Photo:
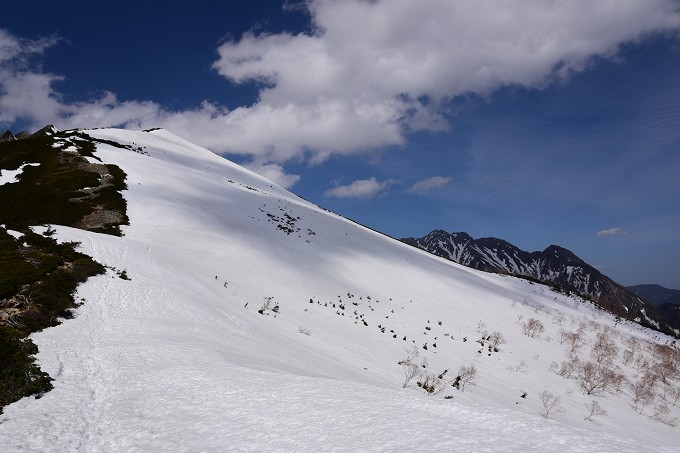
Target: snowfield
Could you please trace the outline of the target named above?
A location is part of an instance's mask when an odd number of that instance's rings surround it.
[[[0,170],[0,185],[16,183],[18,180],[18,176],[22,174],[25,167],[30,166],[37,166],[40,164],[34,163],[28,163],[21,165],[18,169],[14,170]]]
[[[680,450],[680,431],[674,420],[680,417],[680,404],[670,396],[678,384],[675,375],[656,385],[656,398],[636,410],[630,386],[586,396],[577,379],[559,376],[553,363],[567,360],[569,347],[562,341],[560,331],[580,331],[585,342],[575,353],[584,362],[598,333],[606,333],[618,346],[613,362],[629,382],[636,382],[654,362],[651,343],[669,344],[669,337],[615,319],[585,302],[523,280],[475,271],[433,256],[358,225],[300,199],[270,181],[163,130],[140,132],[105,129],[86,131],[90,136],[131,146],[139,152],[98,143],[96,155],[106,163],[118,164],[127,174],[128,226],[121,238],[54,225],[60,240],[81,242],[80,250],[109,267],[108,274],[90,279],[78,289],[77,299],[84,302],[73,319],[34,335],[40,366],[55,379],[53,390],[39,399],[26,398],[7,407],[0,419],[0,445],[3,451],[147,452],[154,451],[564,451],[668,452]],[[404,360],[415,345],[418,369],[436,376],[447,370],[433,395],[427,393],[412,379],[404,389]],[[476,378],[462,390],[450,386],[461,366],[476,368]],[[522,328],[531,319],[539,320],[545,330],[530,338]],[[560,400],[548,415],[539,394],[545,390]],[[505,340],[494,352],[483,338],[498,331]],[[585,420],[593,400],[605,411]],[[633,359],[623,360],[627,349],[633,350]]]

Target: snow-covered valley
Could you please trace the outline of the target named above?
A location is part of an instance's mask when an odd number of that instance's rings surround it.
[[[518,278],[479,272],[433,256],[312,205],[267,180],[163,130],[144,132],[103,129],[84,132],[101,140],[129,145],[138,152],[99,142],[96,154],[104,163],[117,165],[127,173],[127,212],[130,222],[119,237],[54,225],[59,240],[80,242],[80,250],[109,268],[108,274],[92,278],[80,287],[76,298],[84,302],[72,320],[33,335],[41,367],[55,379],[54,389],[39,399],[26,398],[5,408],[0,418],[0,443],[6,451],[678,451],[680,447],[678,374],[669,372],[653,381],[642,381],[647,371],[660,369],[667,351],[672,339],[631,323],[621,322],[590,304]],[[608,366],[622,381],[604,389],[587,389],[578,364],[590,361]],[[635,392],[634,383],[645,383],[655,394],[643,402]],[[473,378],[456,388],[451,385],[464,369],[476,371]],[[605,357],[592,352],[593,346],[604,342],[616,349]],[[428,393],[417,385],[429,377],[435,391]],[[420,373],[403,385],[411,363]]]

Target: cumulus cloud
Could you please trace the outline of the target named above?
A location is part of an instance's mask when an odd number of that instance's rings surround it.
[[[623,236],[628,235],[626,231],[619,227],[613,227],[615,228],[611,228],[599,231],[596,234],[597,237],[610,237]]]
[[[0,28],[0,123],[11,123],[20,118],[25,118],[39,123],[45,119],[58,119],[60,115],[60,103],[56,98],[51,86],[54,81],[61,80],[61,76],[42,73],[39,68],[32,70],[29,63],[32,58],[40,55],[47,49],[57,43],[58,39],[53,37],[36,40],[27,40],[16,37],[5,30]]]
[[[586,68],[594,56],[613,57],[621,43],[638,40],[653,32],[680,29],[680,14],[675,0],[564,1],[426,0],[310,0],[299,5],[308,11],[313,31],[300,34],[252,32],[220,45],[214,69],[233,83],[261,83],[258,102],[232,110],[207,102],[189,110],[171,111],[155,102],[137,100],[125,101],[108,92],[85,102],[66,102],[53,87],[61,75],[46,74],[19,61],[22,54],[37,55],[56,42],[53,38],[37,41],[21,40],[0,29],[0,122],[32,121],[36,127],[50,122],[60,128],[110,126],[133,128],[163,127],[215,151],[251,156],[254,162],[284,163],[289,160],[306,158],[317,163],[334,154],[350,154],[405,143],[407,133],[417,130],[443,130],[449,127],[446,115],[450,99],[474,93],[486,96],[503,86],[516,85],[538,88]]]
[[[395,180],[377,181],[375,177],[371,177],[370,179],[353,181],[351,184],[342,186],[337,186],[326,191],[324,195],[337,198],[348,198],[369,199],[385,193],[391,185],[395,184]]]
[[[267,163],[263,164],[251,163],[244,166],[254,172],[287,189],[290,188],[299,181],[300,177],[301,176],[292,174],[286,173],[282,166],[276,163]]]
[[[443,187],[447,185],[451,182],[453,178],[449,177],[434,176],[430,178],[416,182],[410,188],[405,191],[409,193],[424,194],[432,190]]]
[[[576,0],[567,2],[478,0],[468,1],[431,0],[416,2],[408,0],[313,0],[306,3],[316,32],[312,34],[247,34],[239,40],[225,43],[218,49],[220,59],[213,64],[219,73],[236,83],[256,81],[264,84],[258,104],[241,112],[251,125],[268,124],[270,111],[278,112],[282,109],[295,118],[333,106],[333,117],[322,116],[283,145],[274,145],[273,153],[287,156],[291,150],[311,149],[323,154],[353,152],[375,147],[403,143],[405,131],[421,129],[442,129],[447,127],[442,108],[452,98],[470,93],[487,95],[505,84],[539,88],[556,79],[584,69],[593,55],[612,56],[621,42],[638,39],[649,31],[680,27],[680,17],[672,0],[626,0],[619,2]],[[247,144],[253,149],[267,150],[271,145],[270,137],[260,136]],[[355,123],[366,127],[356,129]]]

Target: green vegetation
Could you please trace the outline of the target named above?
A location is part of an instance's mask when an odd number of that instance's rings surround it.
[[[36,346],[28,339],[22,338],[19,332],[14,329],[4,326],[0,326],[0,414],[4,406],[29,395],[40,395],[52,389],[51,378],[36,365],[34,356],[38,351]]]
[[[120,192],[125,188],[125,173],[117,166],[92,163],[83,156],[94,157],[94,141],[83,133],[61,133],[53,136],[32,137],[24,140],[0,143],[0,170],[15,170],[28,163],[40,165],[24,166],[17,182],[0,185],[0,320],[0,414],[3,407],[25,396],[34,395],[38,397],[52,388],[51,378],[35,364],[36,345],[27,337],[32,333],[59,324],[60,320],[72,317],[71,310],[77,306],[74,296],[77,286],[92,276],[104,273],[106,268],[75,249],[76,243],[56,243],[49,231],[42,235],[32,232],[31,225],[59,224],[120,236],[120,224],[128,224],[125,201]]]
[[[17,183],[0,185],[0,199],[2,203],[0,222],[12,229],[19,230],[32,225],[59,224],[91,230],[109,234],[121,235],[119,225],[128,223],[125,200],[119,192],[125,189],[125,174],[116,166],[89,163],[83,156],[91,156],[95,146],[92,140],[85,140],[83,135],[58,134],[54,136],[33,137],[28,139],[0,143],[0,169],[17,170],[22,164],[33,163],[40,165],[24,167]],[[98,211],[118,212],[121,216],[114,221],[91,226],[84,223]],[[76,147],[78,152],[64,151]],[[60,148],[53,148],[57,143]]]

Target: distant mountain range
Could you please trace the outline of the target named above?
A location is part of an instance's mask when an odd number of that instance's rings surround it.
[[[669,289],[657,284],[644,284],[631,286],[627,288],[649,303],[658,306],[662,306],[666,304],[676,305],[680,305],[680,290]]]
[[[680,332],[680,307],[665,307],[615,282],[579,258],[570,251],[556,245],[551,245],[542,251],[530,252],[522,250],[506,241],[496,238],[488,238],[474,239],[465,232],[451,233],[441,230],[436,230],[420,238],[403,238],[403,242],[465,266],[484,271],[512,275],[537,281],[553,287],[563,292],[571,292],[593,301],[603,308],[619,316],[659,330],[677,337]],[[658,291],[653,294],[662,294]]]

